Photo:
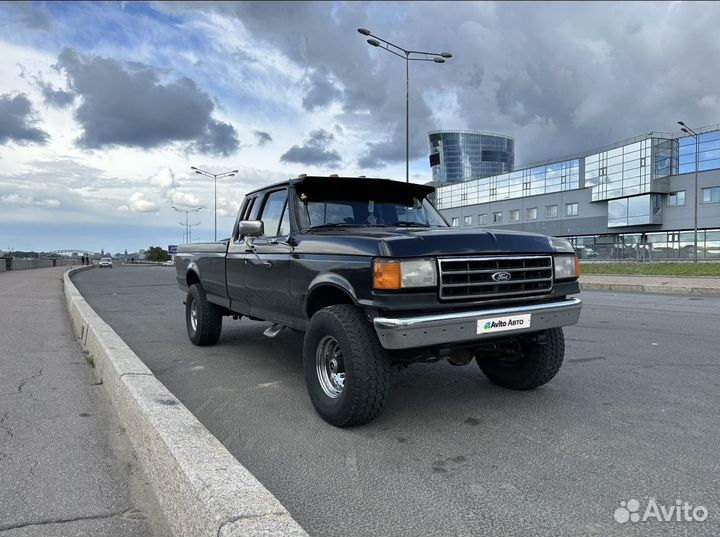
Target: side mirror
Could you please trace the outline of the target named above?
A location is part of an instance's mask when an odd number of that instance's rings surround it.
[[[249,220],[247,221],[240,221],[238,226],[239,230],[238,232],[240,237],[256,237],[264,235],[264,225],[262,221],[258,220]]]

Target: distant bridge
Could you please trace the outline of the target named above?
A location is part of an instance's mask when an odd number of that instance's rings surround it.
[[[92,256],[97,255],[97,256],[101,255],[100,252],[97,252],[86,249],[80,248],[66,248],[47,252],[50,253],[57,254],[58,256],[67,257],[73,257],[79,255],[85,255]]]

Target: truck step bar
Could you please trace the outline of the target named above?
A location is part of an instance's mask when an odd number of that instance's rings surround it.
[[[282,325],[275,323],[273,325],[266,329],[263,333],[266,337],[271,338],[275,338],[285,327]]]

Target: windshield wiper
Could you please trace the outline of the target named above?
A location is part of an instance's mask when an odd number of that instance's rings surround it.
[[[424,224],[416,222],[396,222],[392,224],[391,225],[391,226],[400,227],[432,227],[428,224]]]
[[[347,223],[342,223],[338,222],[336,223],[328,223],[315,225],[310,227],[309,229],[316,229],[330,227],[339,227],[354,226],[358,226],[361,224]]]
[[[311,230],[327,228],[344,227],[360,227],[364,228],[369,227],[389,227],[385,224],[378,223],[374,224],[348,223],[341,223],[330,223],[314,225],[309,227],[308,229]]]

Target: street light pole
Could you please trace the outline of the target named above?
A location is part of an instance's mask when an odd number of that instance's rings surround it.
[[[682,126],[681,130],[687,134],[693,136],[695,141],[695,160],[694,183],[694,196],[693,194],[694,202],[694,263],[698,262],[697,246],[698,224],[698,179],[699,157],[699,134],[688,126],[683,121],[678,121],[678,124]]]
[[[191,168],[197,174],[203,175],[214,179],[214,211],[215,213],[214,240],[217,241],[217,179],[221,178],[234,176],[238,171],[237,169],[232,171],[215,174],[206,171],[198,168],[192,165]]]
[[[188,244],[190,242],[189,238],[190,236],[189,232],[188,215],[191,213],[195,213],[201,210],[201,207],[189,209],[183,209],[173,206],[172,205],[172,209],[180,213],[185,213],[185,239]],[[180,223],[182,226],[183,224],[181,221]]]
[[[452,54],[448,52],[444,52],[438,53],[408,50],[372,34],[369,29],[359,28],[356,30],[362,35],[370,37],[366,42],[373,47],[379,47],[405,60],[406,62],[406,148],[406,182],[409,182],[409,61],[431,61],[437,63],[445,63],[445,60],[451,58]]]

